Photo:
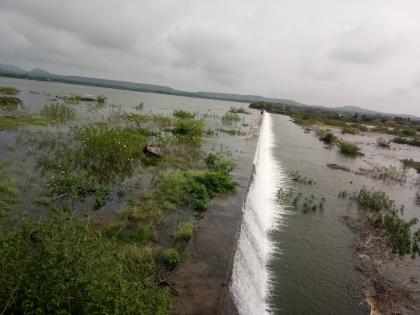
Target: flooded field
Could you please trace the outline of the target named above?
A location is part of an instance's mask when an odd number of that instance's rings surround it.
[[[409,220],[420,216],[420,210],[416,200],[416,194],[419,189],[418,180],[419,176],[414,169],[405,168],[400,160],[405,159],[420,160],[420,149],[404,145],[392,144],[389,150],[377,147],[377,137],[389,139],[389,136],[365,132],[355,135],[341,134],[340,130],[332,129],[337,136],[358,144],[365,156],[347,157],[341,154],[335,146],[329,146],[320,141],[313,130],[309,133],[299,126],[290,121],[289,116],[273,115],[275,142],[274,156],[284,173],[288,174],[288,179],[278,185],[284,189],[290,189],[303,193],[303,199],[312,195],[317,206],[322,199],[323,206],[313,210],[306,210],[302,203],[298,206],[288,205],[279,206],[281,214],[278,228],[271,233],[271,238],[275,243],[276,253],[271,261],[269,268],[272,274],[272,290],[269,295],[269,303],[272,309],[281,314],[367,314],[368,309],[364,299],[361,273],[354,267],[359,264],[358,257],[353,245],[354,236],[343,220],[343,216],[357,216],[358,211],[355,202],[338,198],[340,191],[357,192],[364,186],[385,192],[399,205],[404,205],[403,217]],[[411,276],[418,274],[420,264],[419,259],[411,260],[409,254],[404,258],[412,267],[398,275],[403,282]],[[380,176],[380,167],[394,166],[397,176]],[[326,164],[335,164],[346,168],[346,170],[328,168]],[[419,228],[418,224],[411,229]]]

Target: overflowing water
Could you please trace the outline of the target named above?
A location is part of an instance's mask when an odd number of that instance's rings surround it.
[[[235,304],[240,314],[265,314],[270,312],[267,302],[268,295],[270,291],[270,273],[266,265],[275,249],[268,236],[268,232],[274,228],[281,218],[281,209],[275,201],[275,194],[284,177],[280,168],[273,156],[273,142],[272,119],[271,115],[266,113],[264,117],[254,161],[254,174],[243,209],[243,219],[239,235],[236,253],[234,259],[231,288]]]

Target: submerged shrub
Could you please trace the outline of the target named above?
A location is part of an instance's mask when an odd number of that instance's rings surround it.
[[[227,125],[231,125],[231,124],[239,122],[241,119],[241,118],[238,113],[229,111],[222,116],[221,120],[222,124]]]
[[[174,127],[173,132],[177,137],[177,138],[181,143],[192,144],[197,144],[201,143],[203,137],[205,132],[205,121],[202,119],[182,118],[184,119],[178,119],[175,124],[175,129]]]
[[[384,210],[392,211],[396,210],[395,201],[390,199],[385,192],[377,191],[373,189],[369,189],[364,187],[357,193],[353,193],[352,197],[358,204],[362,209],[369,210],[377,211],[378,212]]]
[[[181,110],[176,110],[173,112],[173,116],[180,119],[193,119],[195,118],[195,114],[187,111]]]
[[[96,100],[98,104],[104,104],[106,102],[107,98],[107,97],[103,95],[100,95],[96,97]]]
[[[108,239],[91,229],[85,221],[66,216],[61,212],[49,216],[46,220],[32,224],[24,224],[15,230],[4,230],[0,234],[0,283],[0,304],[4,313],[44,314],[168,314],[170,310],[170,298],[168,290],[159,286],[156,280],[156,267],[150,252],[131,245],[124,245]]]
[[[363,154],[360,147],[357,145],[353,143],[342,140],[341,140],[338,145],[341,153],[345,155],[353,156],[362,155],[364,155]]]
[[[168,249],[164,251],[163,256],[164,262],[167,267],[169,270],[173,270],[182,260],[182,254],[176,249]]]
[[[336,143],[338,139],[337,138],[331,131],[331,130],[327,129],[329,130],[321,130],[317,131],[318,137],[319,135],[319,140],[327,144],[331,144]]]
[[[385,140],[386,139],[381,138],[378,138],[377,141],[377,146],[381,148],[388,149],[390,148],[390,142]]]
[[[192,218],[191,220],[182,224],[178,225],[173,236],[175,240],[189,240],[193,235],[197,227],[196,221]]]
[[[61,121],[65,121],[74,119],[76,114],[74,108],[71,107],[62,103],[50,103],[52,104],[47,104],[42,108],[40,113],[44,117],[50,120]]]
[[[13,95],[19,94],[20,90],[14,87],[0,87],[0,94]]]
[[[104,206],[106,202],[109,198],[110,189],[108,187],[102,186],[98,188],[96,188],[95,193],[95,203],[94,205],[95,209],[98,209]]]
[[[13,96],[0,96],[0,109],[7,111],[14,111],[23,106],[23,105],[22,101],[18,98]]]
[[[85,197],[89,192],[93,190],[93,189],[89,182],[83,177],[77,175],[69,174],[60,174],[56,177],[54,176],[50,178],[47,184],[51,194],[54,195],[66,195],[73,198],[80,197]]]

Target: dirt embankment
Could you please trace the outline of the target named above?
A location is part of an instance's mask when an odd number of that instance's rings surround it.
[[[261,122],[261,117],[253,123],[247,135],[237,140],[241,142],[240,158],[237,162],[233,175],[238,185],[234,193],[213,199],[205,215],[200,221],[197,232],[187,245],[185,251],[185,260],[173,271],[168,280],[177,293],[174,297],[174,314],[190,315],[195,314],[235,314],[236,310],[229,292],[229,283],[234,251],[236,247],[236,239],[242,218],[242,208],[246,195],[252,171],[254,155],[256,148]]]

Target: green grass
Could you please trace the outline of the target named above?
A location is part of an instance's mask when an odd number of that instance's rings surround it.
[[[48,104],[44,105],[40,112],[41,115],[45,118],[49,120],[55,121],[62,122],[75,119],[76,115],[76,113],[75,109],[63,103],[50,103],[52,104]]]
[[[173,112],[173,116],[179,119],[193,119],[195,118],[195,114],[187,111],[181,110],[176,110]]]
[[[189,240],[193,235],[197,228],[197,224],[195,220],[191,219],[190,221],[178,225],[173,235],[174,239],[177,240]]]
[[[163,256],[164,262],[168,269],[171,270],[172,270],[181,262],[183,258],[181,253],[176,249],[168,249],[164,251]]]
[[[340,151],[343,155],[353,156],[357,156],[364,155],[361,150],[361,148],[357,145],[353,143],[347,141],[341,140],[338,144]]]
[[[221,121],[223,125],[231,125],[235,123],[238,123],[241,119],[240,115],[238,113],[234,112],[227,111],[221,118]]]
[[[27,125],[33,125],[44,126],[48,124],[49,122],[48,120],[41,118],[34,117],[28,116],[24,116],[22,117],[0,117],[0,128],[12,128]]]
[[[0,109],[7,111],[14,111],[23,106],[23,104],[21,100],[16,97],[12,96],[0,96]]]
[[[338,142],[338,139],[330,129],[324,130],[326,129],[318,129],[316,132],[319,138],[319,140],[327,144],[333,144]]]
[[[0,304],[4,313],[41,314],[169,314],[171,305],[169,291],[157,283],[157,269],[151,253],[147,249],[111,239],[91,229],[87,220],[77,219],[62,212],[49,215],[46,219],[36,223],[22,223],[19,228],[9,230],[3,227],[0,236],[0,267],[1,271]]]
[[[229,110],[230,113],[239,114],[250,114],[250,112],[244,108],[243,107],[239,107],[235,108],[236,107],[231,107]]]
[[[0,87],[0,94],[12,95],[16,95],[16,94],[20,93],[20,90],[16,88],[12,87]]]

